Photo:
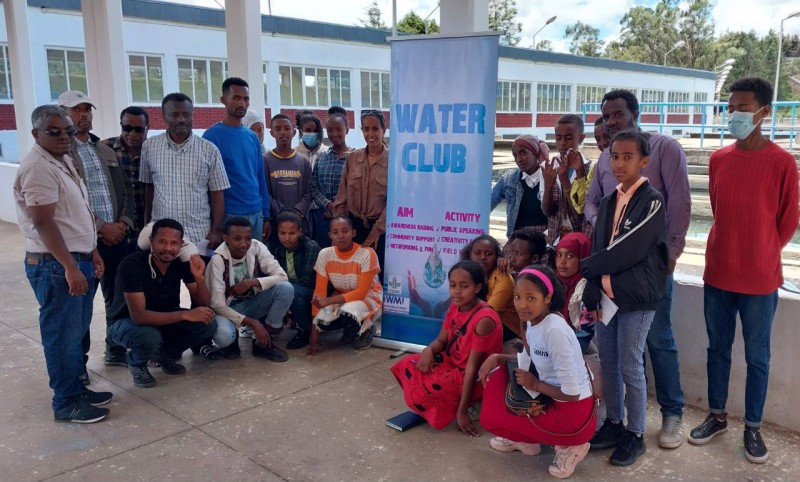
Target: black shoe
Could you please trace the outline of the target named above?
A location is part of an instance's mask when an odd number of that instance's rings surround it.
[[[226,347],[219,349],[219,351],[224,359],[233,360],[237,359],[241,357],[241,350],[239,346],[238,339],[230,345]]]
[[[695,445],[702,445],[709,442],[714,436],[727,432],[727,418],[720,421],[715,414],[709,414],[703,422],[691,431],[687,441]]]
[[[339,342],[342,345],[352,345],[356,340],[358,336],[358,324],[348,324],[343,330],[342,336]]]
[[[624,438],[617,447],[610,458],[610,464],[617,466],[628,466],[633,464],[641,455],[645,453],[646,448],[643,436],[634,434],[633,432],[626,430]]]
[[[78,377],[79,381],[85,386],[91,385],[91,381],[89,377],[88,373],[84,368],[84,370]]]
[[[295,336],[289,341],[287,345],[287,349],[292,350],[299,349],[305,347],[309,344],[310,332],[309,330],[298,330]]]
[[[285,362],[288,360],[288,356],[285,351],[279,348],[273,343],[267,347],[262,347],[258,346],[255,339],[253,341],[253,348],[252,352],[254,357],[262,357],[274,362]]]
[[[87,402],[92,405],[96,407],[108,404],[113,398],[113,393],[109,392],[95,392],[88,389],[85,389],[81,395],[79,399]]]
[[[104,356],[104,365],[107,367],[128,367],[127,357],[125,353],[106,353]]]
[[[219,360],[222,356],[221,350],[212,345],[208,344],[202,346],[199,351],[199,355],[208,360],[212,361]]]
[[[590,449],[602,449],[615,447],[621,443],[625,437],[626,429],[622,422],[616,423],[612,422],[610,419],[606,419],[600,429],[598,430],[590,441]]]
[[[752,463],[761,464],[766,462],[769,458],[769,453],[758,428],[752,428],[746,426],[744,432],[744,443],[746,459]]]
[[[353,344],[353,348],[360,350],[364,350],[371,346],[376,328],[374,324],[372,326],[357,337]]]
[[[98,408],[84,400],[78,399],[69,406],[54,413],[54,421],[62,423],[81,423],[85,424],[98,422],[103,420],[109,415],[110,411],[104,408]]]
[[[170,358],[164,357],[159,358],[159,364],[162,371],[167,374],[172,375],[177,375],[185,373],[186,369],[183,365],[179,364],[174,360]]]
[[[148,366],[141,367],[137,367],[129,365],[128,369],[132,376],[135,386],[141,388],[148,388],[156,386],[156,380],[152,376],[147,367]]]

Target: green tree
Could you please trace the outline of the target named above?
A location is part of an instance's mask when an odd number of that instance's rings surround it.
[[[538,50],[549,51],[553,51],[552,41],[548,40],[541,40],[537,42],[535,49]]]
[[[399,31],[414,34],[426,34],[426,23],[427,25],[427,33],[439,33],[439,25],[432,19],[425,21],[412,10],[412,11],[405,15],[398,23],[397,27]]]
[[[571,38],[569,50],[572,54],[594,57],[601,57],[603,48],[605,42],[599,39],[600,30],[578,20],[574,25],[567,26],[564,33],[564,38]]]
[[[373,0],[371,4],[365,9],[366,19],[360,19],[361,24],[365,27],[377,29],[388,29],[382,18],[382,13],[378,5],[376,0]]]
[[[627,29],[628,33],[617,42],[612,42],[606,50],[606,56],[615,59],[661,65],[664,60],[664,54],[671,49],[679,39],[679,33],[677,27],[677,22],[679,11],[676,0],[661,0],[654,8],[638,5],[631,8],[623,17],[620,23],[623,30]]]
[[[713,69],[717,60],[714,45],[714,25],[711,14],[710,0],[692,0],[685,9],[680,11],[678,15],[678,26],[680,39],[686,43],[679,51],[674,52],[676,63],[684,67],[703,69]]]
[[[489,16],[488,21],[490,30],[499,32],[501,33],[500,42],[503,45],[516,46],[519,42],[521,38],[520,33],[522,29],[522,24],[516,20],[518,13],[515,0],[489,0]]]

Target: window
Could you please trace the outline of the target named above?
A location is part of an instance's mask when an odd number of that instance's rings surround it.
[[[584,103],[596,103],[596,106],[587,106],[586,111],[589,112],[600,112],[600,104],[602,101],[604,95],[607,91],[606,86],[577,85],[577,99],[576,109],[580,112],[582,112],[582,107]]]
[[[361,85],[362,107],[383,110],[390,110],[390,74],[388,73],[361,71]]]
[[[131,98],[133,102],[151,102],[156,103],[161,101],[164,95],[163,80],[162,60],[160,56],[129,55],[129,66],[131,90]]]
[[[350,107],[351,103],[350,78],[350,70],[280,65],[279,67],[281,104],[291,106],[326,107],[333,105],[338,105],[344,107]]]
[[[504,81],[499,81],[497,85],[496,100],[496,110],[510,112],[530,112],[531,108],[531,83],[524,82]]]
[[[670,91],[668,94],[668,102],[688,103],[690,98],[690,92],[684,92]],[[670,113],[688,113],[689,109],[687,105],[682,106],[669,106],[667,110]]]
[[[694,102],[700,102],[704,103],[708,101],[708,93],[706,92],[695,92],[694,95]],[[694,106],[697,108],[701,108],[704,106]]]
[[[70,90],[77,90],[88,94],[88,89],[85,60],[83,51],[59,49],[48,49],[46,51],[51,99],[56,100],[61,93]]]
[[[207,104],[212,103],[215,98],[214,93],[221,93],[221,85],[227,75],[227,62],[222,60],[218,60],[187,58],[182,58],[178,57],[179,81],[179,91],[190,96],[195,104]]]
[[[640,103],[650,103],[655,102],[659,103],[664,101],[664,92],[655,90],[642,89],[642,94],[640,99]],[[656,113],[660,112],[660,106],[642,106],[640,110],[643,113]]]
[[[544,112],[566,113],[571,111],[571,85],[567,84],[540,84],[537,85],[537,112]]]
[[[263,63],[262,71],[263,75],[264,102],[266,106],[268,104],[268,65],[267,63]]]
[[[9,100],[13,98],[11,83],[11,76],[7,45],[0,44],[0,100],[5,99]]]

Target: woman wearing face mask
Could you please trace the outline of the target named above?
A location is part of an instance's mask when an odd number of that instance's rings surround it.
[[[312,169],[320,156],[329,150],[327,146],[323,144],[323,128],[320,120],[315,114],[305,114],[299,120],[297,125],[300,141],[295,150],[307,156],[311,165]]]

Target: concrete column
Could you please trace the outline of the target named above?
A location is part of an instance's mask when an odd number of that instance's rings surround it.
[[[489,0],[441,0],[440,5],[440,25],[441,33],[446,35],[488,31],[488,8]]]
[[[262,113],[265,106],[263,83],[262,32],[260,5],[259,0],[238,0],[225,3],[225,16],[228,59],[228,75],[244,78],[250,86],[250,108]],[[221,86],[213,86],[213,93],[221,92]]]
[[[21,159],[30,150],[34,143],[31,133],[32,126],[30,116],[36,105],[35,89],[29,87],[35,84],[32,54],[31,52],[26,0],[3,0],[3,4],[8,36],[8,46],[18,143],[18,159]]]
[[[82,0],[81,3],[86,51],[85,49],[89,94],[97,108],[94,113],[93,132],[101,138],[111,137],[119,134],[119,114],[128,104],[129,85],[126,73],[126,55],[123,42],[123,21],[121,0],[108,0],[104,1]]]

